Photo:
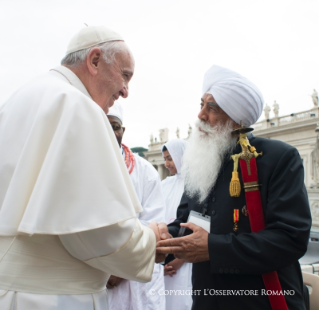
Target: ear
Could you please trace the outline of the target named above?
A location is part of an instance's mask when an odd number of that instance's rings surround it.
[[[102,52],[99,47],[95,47],[91,49],[87,56],[86,62],[89,72],[94,76],[98,74],[98,70],[102,59]]]

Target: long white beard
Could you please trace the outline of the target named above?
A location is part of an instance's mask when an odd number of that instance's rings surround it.
[[[195,127],[188,142],[188,145],[183,156],[182,174],[184,181],[186,194],[190,197],[197,197],[199,202],[203,202],[208,195],[210,191],[215,184],[226,154],[232,152],[236,145],[237,137],[233,137],[231,133],[234,124],[232,120],[223,125],[219,124],[213,128],[207,123],[199,120],[195,123]]]

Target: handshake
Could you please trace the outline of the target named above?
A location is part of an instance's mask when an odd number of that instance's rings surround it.
[[[201,227],[191,223],[181,223],[180,226],[187,228],[193,231],[192,234],[184,237],[174,238],[170,235],[166,224],[162,222],[161,223],[152,222],[147,226],[154,231],[156,238],[156,255],[155,262],[159,263],[163,262],[169,253],[174,254],[175,258],[179,259],[183,261],[176,261],[173,267],[171,262],[166,271],[168,275],[173,275],[175,270],[179,268],[184,261],[192,263],[200,262],[209,260],[208,241],[208,232]],[[111,276],[108,282],[107,287],[111,289],[119,285],[124,279],[115,276]]]
[[[165,223],[161,222],[161,223],[152,222],[147,226],[151,229],[152,229],[156,237],[156,243],[157,243],[162,240],[165,240],[170,239],[173,237],[169,234],[167,226]],[[157,251],[155,262],[158,263],[163,262],[168,254],[158,253]]]
[[[148,227],[152,229],[155,234],[157,243],[156,248],[156,257],[155,262],[163,262],[168,254],[174,254],[175,258],[182,259],[187,262],[195,263],[209,260],[208,241],[208,232],[201,227],[190,222],[186,223],[181,223],[180,226],[190,229],[192,232],[192,234],[182,237],[174,238],[169,234],[167,226],[165,223],[160,223],[152,222]]]

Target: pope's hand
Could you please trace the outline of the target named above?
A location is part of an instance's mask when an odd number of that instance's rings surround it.
[[[164,240],[172,238],[172,237],[169,233],[167,225],[164,223],[162,222],[157,224],[158,226],[158,228],[160,236],[161,239]]]
[[[152,222],[147,226],[152,229],[156,237],[156,242],[157,242],[162,239],[165,240],[166,240],[173,237],[169,234],[167,226],[165,223],[160,223]],[[165,259],[167,255],[166,254],[156,253],[156,255],[155,262],[158,263],[163,262]]]
[[[208,241],[208,232],[199,226],[192,223],[182,223],[181,226],[186,227],[193,231],[193,233],[189,235],[184,237],[162,240],[157,243],[157,255],[170,254],[174,254],[175,258],[183,259],[187,262],[195,263],[209,260]]]
[[[156,242],[159,242],[157,241],[161,240],[159,231],[158,226],[158,224],[154,221],[152,222],[148,225],[149,228],[153,230],[154,233],[156,238]]]

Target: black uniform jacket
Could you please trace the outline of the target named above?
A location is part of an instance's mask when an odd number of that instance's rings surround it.
[[[305,309],[302,297],[302,276],[298,259],[303,256],[306,251],[311,225],[311,217],[307,194],[304,184],[304,170],[302,161],[298,152],[294,147],[279,141],[255,137],[250,135],[250,144],[256,148],[258,152],[263,152],[262,156],[256,159],[258,172],[263,210],[266,225],[265,229],[257,233],[251,233],[249,218],[242,213],[242,208],[246,205],[240,168],[238,170],[242,188],[240,197],[232,198],[229,193],[229,186],[233,169],[233,161],[227,158],[211,193],[211,198],[208,204],[208,213],[211,217],[211,229],[208,238],[208,243],[210,260],[193,264],[193,309],[200,310],[212,309],[217,310],[233,310],[249,309],[256,310],[271,309],[261,275],[276,270],[282,287],[289,310]],[[169,231],[175,238],[179,230],[179,223],[187,221],[190,210],[202,212],[202,206],[194,199],[189,198],[184,194],[177,212],[177,220],[169,225]],[[239,209],[240,213],[237,233],[233,231],[234,224],[233,217],[234,209]],[[234,153],[240,153],[241,149],[238,144]]]

